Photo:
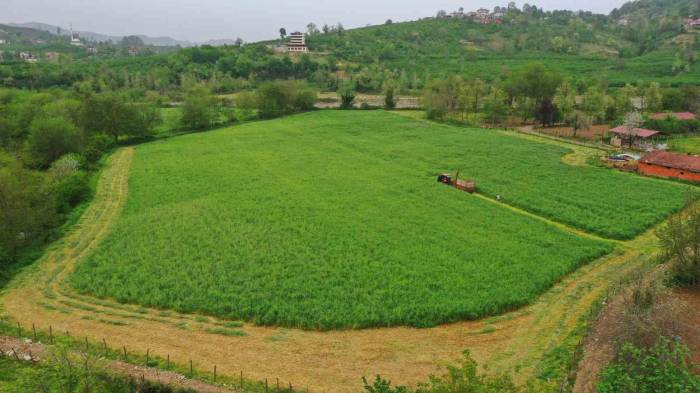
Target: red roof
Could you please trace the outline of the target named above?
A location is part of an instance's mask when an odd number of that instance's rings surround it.
[[[663,151],[654,151],[643,157],[639,162],[646,164],[662,166],[670,168],[680,169],[700,173],[700,157],[698,156],[674,153]]]
[[[696,115],[690,112],[682,112],[672,113],[660,112],[654,114],[650,116],[651,119],[656,120],[663,120],[669,117],[674,117],[679,120],[694,120],[696,117]]]
[[[640,128],[634,128],[630,129],[624,126],[618,126],[608,131],[617,134],[630,135],[637,136],[643,138],[647,138],[659,134],[659,132],[652,130]]]

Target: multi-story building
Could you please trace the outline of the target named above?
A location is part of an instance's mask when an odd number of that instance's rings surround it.
[[[287,47],[287,52],[308,52],[308,47],[307,47],[304,34],[300,32],[292,32],[289,36]]]

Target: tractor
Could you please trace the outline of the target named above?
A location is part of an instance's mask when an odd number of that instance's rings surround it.
[[[444,184],[452,186],[466,192],[470,193],[474,193],[476,190],[476,185],[474,180],[459,180],[459,170],[455,175],[454,180],[449,173],[438,174],[437,181]]]

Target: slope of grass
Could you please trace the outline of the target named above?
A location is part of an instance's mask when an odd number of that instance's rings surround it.
[[[559,161],[566,149],[482,130],[469,130],[417,121],[382,112],[350,112],[324,111],[265,122],[258,122],[209,133],[189,135],[138,147],[129,182],[129,197],[121,217],[98,251],[78,266],[70,282],[79,291],[146,305],[215,314],[232,319],[246,319],[259,323],[322,329],[395,325],[423,326],[492,314],[530,302],[570,270],[611,250],[611,244],[583,238],[435,182],[435,173],[461,168],[465,175],[476,178],[480,188],[486,195],[503,194],[505,201],[577,226],[620,237],[631,236],[682,205],[683,187],[601,169],[572,167]]]

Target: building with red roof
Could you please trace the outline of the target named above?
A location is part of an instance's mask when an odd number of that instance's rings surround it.
[[[626,146],[632,148],[645,149],[650,145],[652,138],[662,133],[658,131],[641,128],[632,128],[624,126],[619,126],[608,131],[613,134],[613,138],[611,140],[611,144],[620,147]]]
[[[686,180],[696,182],[700,182],[700,156],[675,153],[660,150],[649,153],[640,159],[638,169],[641,174],[666,178],[672,178]]]
[[[674,118],[678,120],[696,120],[696,115],[690,112],[674,112],[676,113],[668,112],[660,112],[654,114],[650,116],[650,119],[657,120],[664,120],[667,118]]]

